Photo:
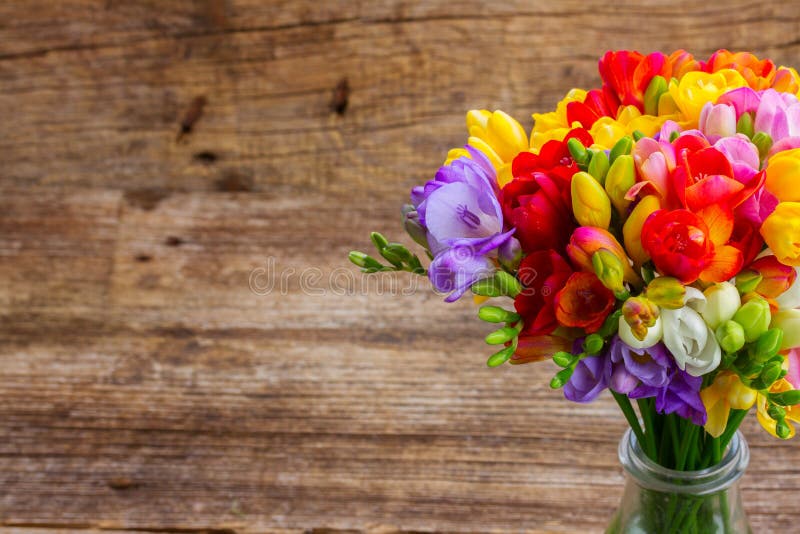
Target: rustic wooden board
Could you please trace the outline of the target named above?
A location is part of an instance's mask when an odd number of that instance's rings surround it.
[[[464,142],[463,111],[471,107],[503,107],[529,125],[531,112],[549,108],[570,86],[593,84],[596,57],[607,47],[688,48],[702,55],[718,47],[747,48],[790,64],[798,64],[799,3],[621,2],[460,3],[434,2],[153,2],[5,2],[0,6],[0,366],[0,531],[18,534],[53,532],[600,532],[619,498],[622,480],[615,447],[625,425],[609,397],[587,406],[570,405],[545,386],[554,369],[548,364],[488,370],[484,333],[470,302],[447,305],[423,283],[410,293],[411,276],[365,280],[343,261],[348,250],[365,246],[371,228],[399,237],[398,210],[409,187],[432,174],[447,148]],[[748,511],[756,532],[791,532],[800,517],[792,497],[798,489],[798,444],[773,442],[750,420],[746,426],[754,456],[744,483]],[[351,92],[342,115],[331,109],[334,88],[346,77]]]

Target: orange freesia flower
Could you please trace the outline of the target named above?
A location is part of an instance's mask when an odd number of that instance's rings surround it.
[[[557,293],[555,298],[556,318],[562,326],[584,328],[587,333],[592,333],[601,327],[605,319],[611,311],[615,302],[614,294],[592,273],[580,272],[570,276],[564,288]]]

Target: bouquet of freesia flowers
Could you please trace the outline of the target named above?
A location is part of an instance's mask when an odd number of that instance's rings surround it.
[[[350,260],[367,271],[405,270],[427,275],[433,286],[453,302],[470,290],[478,301],[491,297],[511,297],[514,310],[492,305],[479,308],[479,318],[502,326],[485,339],[501,349],[488,359],[489,366],[526,363],[551,358],[560,369],[549,384],[573,402],[590,402],[608,388],[620,406],[642,448],[653,461],[675,470],[698,470],[718,463],[745,414],[755,404],[759,422],[770,434],[785,439],[795,435],[791,422],[800,418],[800,312],[800,288],[796,266],[800,266],[800,81],[797,71],[745,54],[720,50],[703,62],[686,52],[642,54],[626,51],[606,53],[598,64],[603,86],[587,91],[573,88],[552,112],[532,115],[535,123],[529,136],[518,122],[502,111],[473,110],[467,113],[468,145],[451,150],[433,179],[411,191],[411,202],[403,208],[405,229],[432,259],[427,270],[410,250],[373,233],[373,241],[387,264],[363,253],[351,252]]]

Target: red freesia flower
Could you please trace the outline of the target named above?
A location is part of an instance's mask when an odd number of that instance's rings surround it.
[[[556,294],[564,285],[572,273],[572,269],[563,257],[553,250],[540,250],[530,254],[523,259],[519,267],[518,276],[525,289],[515,298],[515,308],[524,321],[524,329],[522,334],[526,336],[535,336],[543,334],[550,334],[558,326],[553,302]]]
[[[603,88],[609,108],[613,108],[614,114],[619,105],[633,105],[643,111],[644,93],[654,77],[659,75],[669,80],[672,74],[672,66],[668,57],[658,51],[646,56],[638,52],[632,51],[608,51],[599,62],[599,71],[604,83]]]
[[[525,253],[548,249],[563,250],[575,225],[572,218],[570,186],[572,175],[580,170],[567,149],[567,141],[572,138],[578,139],[586,146],[591,146],[592,137],[584,130],[576,129],[571,132],[564,141],[549,141],[541,148],[539,155],[523,151],[514,159],[512,165],[513,180],[505,185],[501,193],[501,203],[505,220],[516,229],[515,235]]]
[[[642,245],[651,257],[658,271],[662,274],[675,277],[685,284],[692,283],[699,278],[707,282],[721,282],[729,279],[739,271],[743,263],[742,252],[737,248],[727,244],[733,230],[733,215],[720,206],[714,205],[705,208],[699,216],[687,210],[659,210],[650,215],[644,224],[641,235]]]
[[[554,301],[556,318],[562,326],[582,328],[588,333],[593,333],[599,329],[614,306],[615,298],[612,292],[602,284],[594,273],[579,272],[571,275],[564,286],[556,295]]]

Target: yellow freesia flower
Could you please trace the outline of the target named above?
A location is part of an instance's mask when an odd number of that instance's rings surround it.
[[[645,136],[653,137],[671,116],[661,116],[643,115],[634,105],[620,107],[616,119],[609,117],[601,117],[594,124],[590,130],[594,143],[593,147],[599,149],[611,149],[621,137],[633,135],[633,131],[641,131]]]
[[[800,266],[800,202],[780,202],[774,211],[763,222],[760,231],[766,243],[780,262],[786,265]]]
[[[696,71],[687,73],[678,81],[673,80],[669,86],[669,93],[682,115],[681,126],[685,128],[696,128],[701,110],[707,102],[715,103],[720,96],[728,91],[748,85],[746,80],[738,71],[731,69],[723,69],[713,73],[709,73]]]
[[[765,430],[775,437],[779,437],[776,432],[776,421],[769,417],[768,412],[768,405],[766,396],[759,392],[757,403],[757,417],[759,422]],[[792,390],[795,388],[785,378],[777,381],[773,384],[769,391],[771,393],[778,393]],[[791,421],[796,423],[800,423],[800,405],[785,407],[787,422]],[[789,435],[787,439],[793,438],[796,432],[794,426],[789,423]]]
[[[470,110],[466,116],[466,120],[469,136],[467,144],[485,154],[497,171],[499,187],[502,187],[512,179],[511,170],[511,164],[516,155],[528,149],[529,144],[527,134],[519,122],[504,112],[499,110],[492,112],[485,110]],[[468,151],[463,148],[450,149],[444,164],[448,165],[457,158],[464,156],[470,157]]]
[[[777,70],[772,86],[776,91],[795,94],[796,96],[800,97],[800,76],[795,68],[790,67],[780,66]]]
[[[567,94],[557,105],[555,111],[546,113],[535,113],[532,115],[534,122],[531,138],[530,146],[533,151],[537,153],[546,142],[552,140],[562,141],[569,132],[572,126],[567,121],[567,105],[571,102],[584,102],[587,93],[585,90],[577,89],[572,89]]]
[[[769,158],[766,169],[766,187],[768,191],[774,195],[781,201],[787,201],[796,202],[800,201],[800,188],[797,187],[800,174],[800,148],[796,148],[779,152]]]
[[[707,412],[707,421],[704,428],[712,437],[719,437],[724,432],[731,409],[745,410],[750,408],[756,401],[757,395],[756,391],[744,385],[736,374],[729,371],[722,371],[716,377],[713,383],[701,391],[700,395]]]

